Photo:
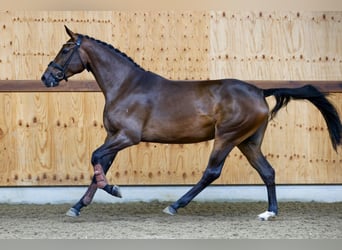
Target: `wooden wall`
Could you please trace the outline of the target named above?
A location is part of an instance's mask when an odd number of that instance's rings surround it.
[[[7,11],[0,14],[0,80],[39,80],[48,63],[53,59],[61,46],[68,38],[64,31],[64,23],[73,30],[110,43],[130,56],[146,69],[172,79],[212,79],[233,77],[245,80],[311,80],[334,81],[342,79],[342,12],[311,12],[257,11],[253,12],[213,11],[55,11]],[[102,121],[103,95],[98,92],[36,92],[0,92],[0,186],[45,185],[83,185],[89,183],[93,171],[89,162],[92,151],[101,144],[105,136]],[[291,102],[269,125],[262,149],[277,172],[276,182],[286,184],[305,184],[342,183],[342,149],[337,153],[332,149],[324,121],[312,105],[302,102]],[[205,168],[212,144],[211,142],[187,145],[176,145],[143,143],[120,152],[108,175],[110,182],[123,185],[158,184],[191,184],[197,182]],[[216,184],[260,184],[260,179],[238,150],[234,150],[227,159],[222,175]],[[342,93],[336,93],[329,97],[342,115]],[[92,74],[85,72],[72,78],[78,80],[93,80]],[[269,98],[271,106],[273,100]]]

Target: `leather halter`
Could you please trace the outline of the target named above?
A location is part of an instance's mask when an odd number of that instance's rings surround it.
[[[60,81],[64,79],[66,81],[68,81],[66,74],[66,71],[70,63],[73,56],[78,50],[81,45],[83,37],[84,36],[79,35],[76,41],[77,42],[69,42],[66,44],[70,44],[74,45],[72,53],[70,55],[63,66],[53,61],[50,62],[48,66],[56,69],[60,71],[55,75],[51,73],[52,76],[55,80]],[[83,67],[89,71],[89,68],[84,63],[79,53],[77,53],[83,66]]]

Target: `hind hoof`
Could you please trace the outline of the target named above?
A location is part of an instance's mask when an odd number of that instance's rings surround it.
[[[274,219],[276,217],[276,213],[275,212],[267,211],[266,212],[259,214],[258,217],[261,221],[267,221],[271,219]]]
[[[177,210],[170,206],[166,207],[163,211],[165,213],[171,215],[176,215],[177,214]]]
[[[66,216],[73,217],[78,217],[80,215],[80,211],[78,211],[78,210],[74,208],[71,208],[67,211]]]

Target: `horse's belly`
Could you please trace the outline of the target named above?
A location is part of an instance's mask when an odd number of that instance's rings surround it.
[[[193,143],[210,140],[214,138],[215,132],[215,126],[211,121],[201,122],[190,120],[191,121],[173,122],[168,122],[160,123],[157,125],[152,125],[144,129],[142,141],[148,142],[169,143]]]

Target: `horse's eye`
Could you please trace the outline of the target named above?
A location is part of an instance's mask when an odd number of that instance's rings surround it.
[[[64,48],[62,51],[63,54],[67,54],[70,50],[69,48]]]

